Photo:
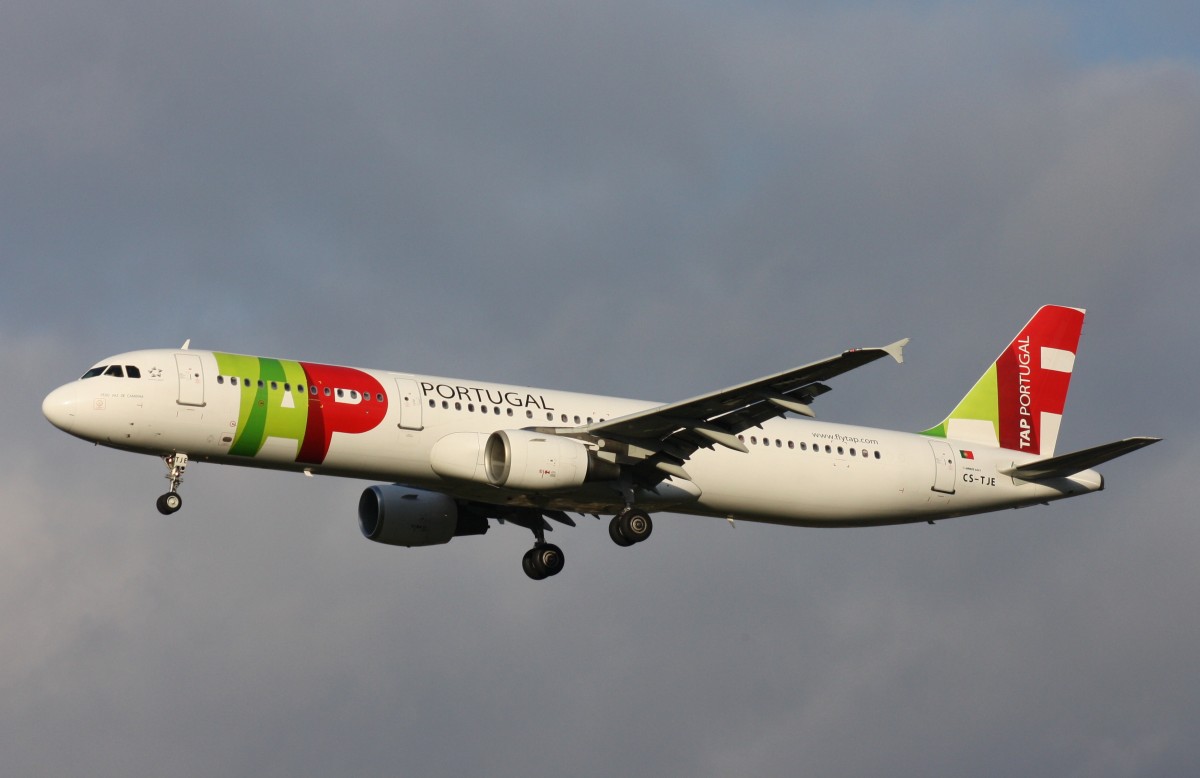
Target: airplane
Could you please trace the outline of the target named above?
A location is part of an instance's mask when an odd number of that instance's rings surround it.
[[[1104,479],[1093,467],[1161,440],[1137,436],[1057,456],[1055,449],[1085,313],[1082,309],[1052,305],[1041,307],[944,420],[923,432],[905,432],[817,421],[811,406],[835,377],[888,356],[901,363],[907,338],[879,348],[861,348],[682,401],[666,404],[562,391],[191,349],[138,350],[106,358],[44,398],[42,410],[52,425],[76,437],[111,448],[162,458],[170,487],[156,502],[161,514],[171,515],[183,505],[179,489],[187,465],[196,461],[384,481],[365,489],[358,502],[360,529],[370,541],[408,547],[445,544],[455,537],[485,533],[493,520],[528,529],[536,542],[522,559],[523,571],[537,581],[563,570],[563,550],[545,539],[553,523],[577,526],[570,514],[610,515],[609,536],[620,547],[634,546],[651,536],[655,511],[794,526],[843,527],[917,523],[1040,504],[1104,489]]]

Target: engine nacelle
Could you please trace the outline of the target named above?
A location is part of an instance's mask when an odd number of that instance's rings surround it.
[[[448,434],[437,441],[432,448],[429,461],[434,472],[441,477],[489,483],[484,473],[483,454],[488,437],[486,433],[461,432]]]
[[[523,430],[500,430],[490,434],[484,449],[484,468],[488,481],[495,486],[528,491],[548,491],[572,488],[580,485],[590,478],[616,478],[618,471],[617,465],[598,460],[586,444],[571,438]]]
[[[454,499],[444,494],[392,484],[368,487],[361,495],[358,508],[361,531],[367,539],[386,544],[410,547],[444,544],[456,535],[482,534],[488,530],[487,518],[462,514]]]

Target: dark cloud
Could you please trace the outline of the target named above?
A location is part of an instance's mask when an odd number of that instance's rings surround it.
[[[1189,494],[1197,451],[1193,406],[1200,159],[1200,74],[1175,48],[1098,55],[1095,21],[1029,7],[683,8],[667,4],[355,4],[332,7],[24,4],[8,10],[0,30],[0,230],[7,282],[0,286],[0,359],[10,368],[0,489],[6,498],[0,552],[0,730],[7,769],[15,774],[529,774],[564,768],[579,774],[1178,775],[1200,759],[1188,723],[1200,717],[1194,672],[1197,531]],[[600,521],[561,532],[569,569],[549,585],[527,581],[517,564],[529,534],[508,526],[426,551],[378,547],[358,537],[353,508],[363,484],[199,465],[188,472],[185,511],[166,521],[152,509],[163,468],[151,459],[91,448],[54,431],[37,414],[42,395],[109,353],[194,339],[196,345],[671,400],[858,346],[913,336],[904,366],[874,365],[840,380],[818,410],[824,418],[919,430],[941,418],[1037,306],[1051,301],[1090,308],[1061,445],[1072,449],[1131,434],[1166,434],[1167,442],[1106,467],[1106,492],[1054,506],[910,527],[825,532],[659,515],[653,542],[628,550],[612,546]],[[1176,29],[1196,22],[1172,6]]]

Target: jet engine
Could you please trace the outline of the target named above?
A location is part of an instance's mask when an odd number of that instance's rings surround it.
[[[484,448],[484,471],[489,482],[495,486],[528,491],[547,491],[571,488],[581,485],[585,480],[616,478],[620,470],[615,464],[599,460],[587,445],[575,439],[525,430],[498,430],[489,436]]]
[[[464,514],[453,498],[441,493],[412,488],[397,484],[371,486],[361,494],[358,511],[362,534],[369,539],[384,544],[410,547],[446,544],[453,536],[485,533],[489,529],[486,517]]]

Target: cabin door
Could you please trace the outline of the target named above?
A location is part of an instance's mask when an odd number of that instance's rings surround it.
[[[954,452],[950,444],[942,440],[928,440],[932,449],[935,467],[932,490],[952,495],[955,491],[955,465]]]

